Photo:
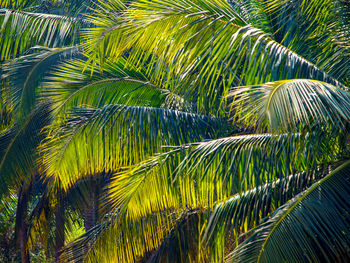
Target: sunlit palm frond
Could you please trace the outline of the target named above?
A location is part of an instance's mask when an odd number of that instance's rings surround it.
[[[227,257],[227,262],[281,262],[285,261],[302,262],[306,261],[315,262],[345,262],[349,260],[349,236],[350,218],[348,212],[350,208],[350,184],[349,180],[350,168],[350,164],[348,160],[347,162],[313,185],[307,190],[290,201],[282,208],[276,211],[275,215],[264,224],[256,229],[253,235],[235,249],[231,255]]]
[[[167,213],[165,211],[163,216],[153,215],[148,216],[136,221],[129,219],[126,213],[121,214],[119,213],[114,216],[110,216],[107,221],[102,222],[73,242],[66,247],[61,257],[62,262],[79,262],[83,260],[90,262],[108,262],[112,261],[119,262],[133,262],[141,260],[147,254],[151,254],[153,250],[157,249],[160,245],[163,238],[171,232],[172,228],[182,221],[182,217],[172,213]]]
[[[100,109],[77,108],[71,116],[66,127],[60,128],[53,127],[53,134],[49,134],[48,140],[43,149],[45,153],[44,162],[49,176],[52,175],[61,180],[65,189],[81,176],[93,175],[101,172],[118,171],[121,167],[137,163],[143,160],[148,156],[161,151],[163,145],[174,145],[199,140],[216,136],[218,124],[217,120],[204,116],[173,110],[140,106],[107,105]]]
[[[147,79],[141,72],[137,71],[133,68],[127,67],[123,58],[121,58],[114,62],[106,62],[102,73],[93,70],[92,66],[88,66],[83,73],[82,69],[86,66],[86,62],[82,60],[74,60],[64,63],[56,69],[50,72],[50,75],[45,84],[41,95],[46,99],[52,101],[55,113],[65,113],[75,107],[83,106],[88,107],[101,107],[107,104],[139,105],[157,107],[163,106],[176,107],[177,109],[186,108],[186,102],[180,97],[176,98],[175,95],[166,90],[162,90],[153,85]]]
[[[66,59],[79,55],[78,47],[73,47],[50,49],[38,47],[33,49],[34,53],[29,55],[22,56],[14,60],[3,66],[3,78],[9,79],[9,86],[7,87],[10,98],[9,100],[15,110],[18,114],[19,120],[25,118],[32,110],[35,106],[39,95],[39,91],[38,89],[45,76],[51,68]]]
[[[112,1],[99,1],[93,8],[93,13],[86,15],[88,22],[95,26],[92,28],[82,30],[82,37],[83,49],[89,56],[91,61],[99,61],[99,65],[103,66],[106,57],[113,60],[123,54],[124,46],[126,43],[121,31],[120,27],[123,22],[120,18],[121,14],[127,9],[126,5],[120,0],[116,0]],[[113,41],[116,45],[110,45]]]
[[[307,135],[307,139],[300,134],[284,135],[257,134],[257,135],[236,136],[196,143],[184,147],[178,147],[171,151],[159,155],[118,173],[113,177],[109,187],[109,194],[107,202],[111,207],[117,208],[132,203],[127,213],[137,218],[146,215],[152,211],[157,211],[171,207],[191,207],[195,208],[202,207],[211,207],[217,202],[234,195],[290,175],[298,171],[305,171],[332,160],[339,150],[336,142],[324,139],[319,134],[315,136]],[[149,189],[152,184],[152,195]]]
[[[0,8],[15,9],[22,9],[38,3],[38,1],[28,0],[0,0]]]
[[[0,61],[7,59],[12,59],[21,54],[24,54],[25,51],[34,46],[40,45],[48,47],[56,47],[67,46],[72,44],[76,44],[77,40],[75,35],[79,27],[79,22],[77,19],[63,16],[47,14],[34,13],[30,13],[19,11],[15,11],[4,9],[0,9],[0,25],[1,23],[0,34],[1,41],[0,48]]]
[[[233,114],[246,124],[254,126],[259,126],[264,130],[267,126],[272,132],[299,130],[304,126],[311,127],[315,125],[335,131],[344,131],[350,120],[350,94],[330,84],[318,81],[305,79],[277,81],[255,86],[239,87],[232,89],[228,96],[233,101],[231,105]]]
[[[123,35],[126,40],[126,45],[115,41],[110,41],[104,49],[113,50],[128,49],[128,61],[133,65],[146,66],[152,80],[157,86],[169,88],[183,94],[198,97],[198,108],[216,109],[220,103],[219,98],[227,93],[229,86],[240,84],[250,84],[289,78],[312,78],[328,82],[337,85],[342,85],[310,62],[273,40],[270,36],[246,23],[232,7],[224,1],[218,0],[176,1],[169,1],[157,2],[142,0],[133,3],[131,8],[126,11],[122,18],[126,23],[122,25]],[[115,29],[116,33],[121,31],[119,24]],[[95,39],[93,35],[87,38]]]

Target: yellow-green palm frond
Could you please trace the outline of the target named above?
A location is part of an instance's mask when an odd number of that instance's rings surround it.
[[[90,64],[82,73],[83,68],[87,65],[85,60],[72,60],[64,63],[51,72],[43,86],[41,95],[44,99],[48,99],[53,103],[54,113],[61,117],[65,113],[70,111],[74,107],[84,106],[87,107],[101,107],[107,104],[121,104],[133,106],[141,105],[155,107],[167,106],[179,109],[186,109],[190,108],[189,104],[184,99],[173,94],[166,90],[159,89],[147,80],[143,73],[138,71],[133,67],[126,66],[126,61],[121,56],[117,61],[105,63],[103,72],[94,71]]]
[[[141,106],[107,105],[99,109],[85,108],[77,108],[71,115],[66,126],[61,127],[54,127],[48,137],[47,143],[43,147],[43,163],[48,176],[52,176],[61,181],[65,189],[82,176],[94,175],[102,172],[117,171],[123,167],[143,161],[146,157],[161,151],[164,145],[173,145],[196,141],[206,138],[216,137],[216,130],[219,122],[211,118],[181,111]]]
[[[218,0],[178,1],[153,1],[142,0],[134,2],[122,17],[124,24],[116,26],[115,32],[121,32],[127,45],[111,41],[106,45],[102,45],[104,49],[127,50],[129,63],[136,66],[145,67],[153,83],[163,88],[168,88],[179,93],[197,97],[198,108],[217,109],[220,97],[226,94],[230,86],[240,84],[247,84],[260,83],[282,79],[299,78],[314,78],[337,85],[342,85],[310,62],[275,41],[269,35],[247,23],[230,5],[223,1]]]
[[[109,194],[106,201],[110,207],[128,209],[128,213],[134,217],[139,218],[152,212],[173,207],[186,208],[212,207],[214,203],[225,199],[234,194],[243,192],[266,183],[289,176],[295,172],[308,170],[324,164],[335,158],[340,148],[336,140],[326,140],[318,133],[314,135],[288,134],[279,135],[263,134],[230,137],[190,144],[159,155],[118,173],[113,177],[109,187]],[[133,203],[129,208],[128,203]]]

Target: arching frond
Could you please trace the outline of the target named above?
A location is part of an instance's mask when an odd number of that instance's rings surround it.
[[[11,102],[15,110],[18,114],[19,119],[24,119],[32,110],[34,108],[38,98],[39,91],[38,89],[45,76],[46,73],[55,65],[66,59],[79,55],[78,47],[72,47],[52,49],[42,48],[38,47],[33,50],[40,50],[32,54],[23,56],[12,61],[5,65],[4,64],[3,71],[4,73],[3,78],[9,78],[9,83],[8,92],[10,97],[9,101]]]
[[[261,85],[235,88],[229,93],[228,98],[233,100],[231,107],[235,116],[239,118],[247,125],[259,126],[265,129],[267,126],[272,132],[299,130],[305,126],[309,127],[316,125],[337,131],[343,131],[350,120],[350,94],[332,85],[319,81],[304,79],[297,79],[272,82]]]
[[[337,85],[341,84],[311,63],[275,41],[261,30],[251,26],[235,12],[230,5],[221,0],[173,1],[167,1],[157,2],[145,0],[141,0],[133,3],[123,16],[125,23],[122,27],[123,36],[127,40],[122,43],[111,40],[106,46],[101,44],[101,48],[108,50],[119,50],[115,56],[128,48],[129,62],[134,65],[145,66],[150,74],[151,80],[158,86],[168,88],[182,94],[198,97],[198,107],[205,111],[213,109],[217,115],[217,108],[220,103],[220,97],[226,94],[230,86],[240,84],[251,84],[290,78],[313,78]],[[117,34],[121,34],[120,24],[114,27],[109,27]],[[97,36],[87,36],[91,39],[97,39]]]
[[[308,170],[320,164],[330,162],[338,150],[335,142],[316,136],[309,135],[305,138],[299,134],[285,135],[256,134],[258,135],[237,136],[191,144],[183,148],[179,147],[169,152],[164,153],[116,174],[109,186],[108,204],[115,208],[122,207],[130,203],[134,204],[127,212],[137,218],[148,214],[152,211],[157,211],[171,207],[186,208],[211,207],[217,202],[225,199],[237,193],[241,193],[248,190],[290,175],[297,171],[303,171]],[[148,185],[152,185],[153,190],[151,196]]]
[[[64,188],[69,186],[82,176],[93,175],[102,172],[117,171],[124,166],[140,162],[148,156],[161,151],[163,145],[174,145],[216,136],[217,121],[208,117],[178,111],[159,108],[119,105],[107,105],[100,109],[76,109],[67,126],[62,129],[53,128],[53,132],[44,146],[44,164],[49,175],[61,180]]]
[[[350,32],[348,23],[346,23],[346,17],[350,17],[350,13],[346,6],[342,1],[334,0],[315,1],[309,0],[281,1],[275,0],[263,0],[265,7],[265,14],[269,15],[272,26],[275,39],[295,52],[303,56],[327,72],[344,82],[349,74],[349,47],[344,41],[344,37],[349,36]]]
[[[217,239],[224,238],[228,244],[231,244],[231,248],[238,244],[240,234],[245,233],[268,219],[269,215],[292,198],[312,185],[316,181],[324,177],[329,173],[330,167],[323,169],[318,168],[312,171],[304,172],[288,176],[245,192],[241,194],[237,194],[230,198],[216,205],[209,217],[207,227],[203,235],[203,242],[206,246],[215,247]],[[224,255],[225,250],[220,253]]]
[[[54,47],[67,46],[76,43],[77,40],[75,34],[79,27],[79,20],[72,18],[63,16],[47,14],[31,13],[1,9],[0,12],[0,25],[1,23],[0,34],[1,41],[0,48],[0,61],[7,59],[12,59],[21,54],[30,48],[39,45],[50,47]]]
[[[350,182],[349,184],[350,164],[348,160],[347,162],[319,181],[307,190],[290,201],[282,208],[277,211],[274,216],[263,225],[256,229],[253,235],[240,245],[233,252],[227,259],[228,262],[281,262],[285,261],[300,262],[345,262],[349,260],[349,236],[350,218],[348,212],[350,208]]]
[[[126,67],[123,57],[114,62],[106,62],[102,73],[93,70],[89,65],[83,73],[82,69],[86,66],[86,62],[82,60],[73,60],[65,63],[53,71],[45,84],[41,95],[46,99],[50,99],[53,103],[53,107],[56,113],[64,113],[75,107],[83,106],[88,107],[101,107],[108,104],[140,105],[153,107],[168,106],[170,107],[176,105],[176,109],[186,108],[184,100],[180,98],[174,98],[169,91],[160,89],[150,83],[142,73],[137,71],[132,67]]]

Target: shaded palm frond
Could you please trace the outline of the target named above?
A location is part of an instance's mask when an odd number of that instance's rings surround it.
[[[38,89],[46,74],[53,66],[58,64],[62,61],[69,58],[79,56],[79,51],[77,47],[72,47],[52,49],[38,47],[32,50],[39,51],[29,55],[22,56],[4,65],[3,70],[3,77],[9,80],[8,88],[5,85],[5,89],[9,89],[7,93],[9,97],[8,101],[18,114],[19,120],[24,119],[32,110],[34,108],[40,93]]]
[[[0,194],[1,196],[7,193],[11,187],[19,187],[26,182],[29,182],[33,176],[37,173],[37,168],[35,160],[36,153],[36,149],[43,137],[40,130],[50,123],[50,107],[46,104],[40,105],[30,114],[25,122],[21,125],[17,124],[9,130],[2,133],[0,141],[1,148],[0,179],[1,184],[0,189]]]
[[[245,233],[268,219],[269,215],[292,198],[312,185],[316,181],[327,175],[333,167],[328,167],[325,169],[317,169],[288,176],[245,192],[241,194],[237,194],[230,198],[216,205],[210,215],[206,229],[203,235],[203,243],[211,247],[216,246],[216,239],[223,238],[232,245],[237,244],[241,233]]]
[[[303,262],[307,261],[312,262],[345,262],[349,260],[349,234],[350,218],[348,212],[350,208],[350,184],[349,180],[350,168],[350,164],[348,160],[346,163],[339,167],[324,178],[314,184],[308,189],[288,202],[284,207],[277,210],[272,218],[255,230],[254,234],[243,243],[238,246],[227,259],[228,262],[279,262],[284,261]]]
[[[272,132],[301,130],[303,126],[311,127],[315,125],[324,129],[328,128],[331,131],[344,131],[350,120],[350,97],[349,93],[327,83],[313,80],[303,79],[270,82],[262,85],[235,88],[229,93],[228,98],[232,100],[231,108],[234,116],[237,117],[247,125],[259,126],[264,130],[267,126]]]
[[[295,52],[303,56],[336,78],[346,83],[346,79],[349,74],[349,47],[344,40],[350,34],[349,25],[345,20],[350,17],[350,13],[346,6],[342,1],[327,0],[323,1],[299,0],[287,1],[266,0],[262,2],[265,4],[265,12],[270,18],[270,22],[272,26],[275,39]]]

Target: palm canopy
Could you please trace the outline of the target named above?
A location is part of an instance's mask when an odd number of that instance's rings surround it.
[[[56,261],[126,262],[144,261],[155,262],[219,262],[342,261],[348,250],[349,208],[345,197],[349,194],[348,165],[349,154],[347,141],[350,117],[349,78],[349,7],[341,0],[312,1],[308,0],[281,1],[269,0],[261,1],[187,0],[163,1],[136,0],[132,1],[111,0],[107,1],[52,1],[47,15],[35,13],[43,6],[41,1],[0,1],[3,40],[0,47],[1,60],[12,59],[3,63],[2,108],[10,113],[11,118],[0,137],[2,194],[12,189],[20,189],[38,173],[48,189],[32,213],[33,228],[55,221],[57,231],[71,224],[70,218],[65,224],[58,212],[71,195],[89,199],[84,205],[70,206],[64,214],[94,219],[85,234],[65,245],[56,238]],[[40,113],[44,106],[48,116],[44,118]],[[19,161],[13,162],[17,152],[21,152]],[[43,217],[55,211],[55,218]],[[28,136],[30,143],[23,143]]]

